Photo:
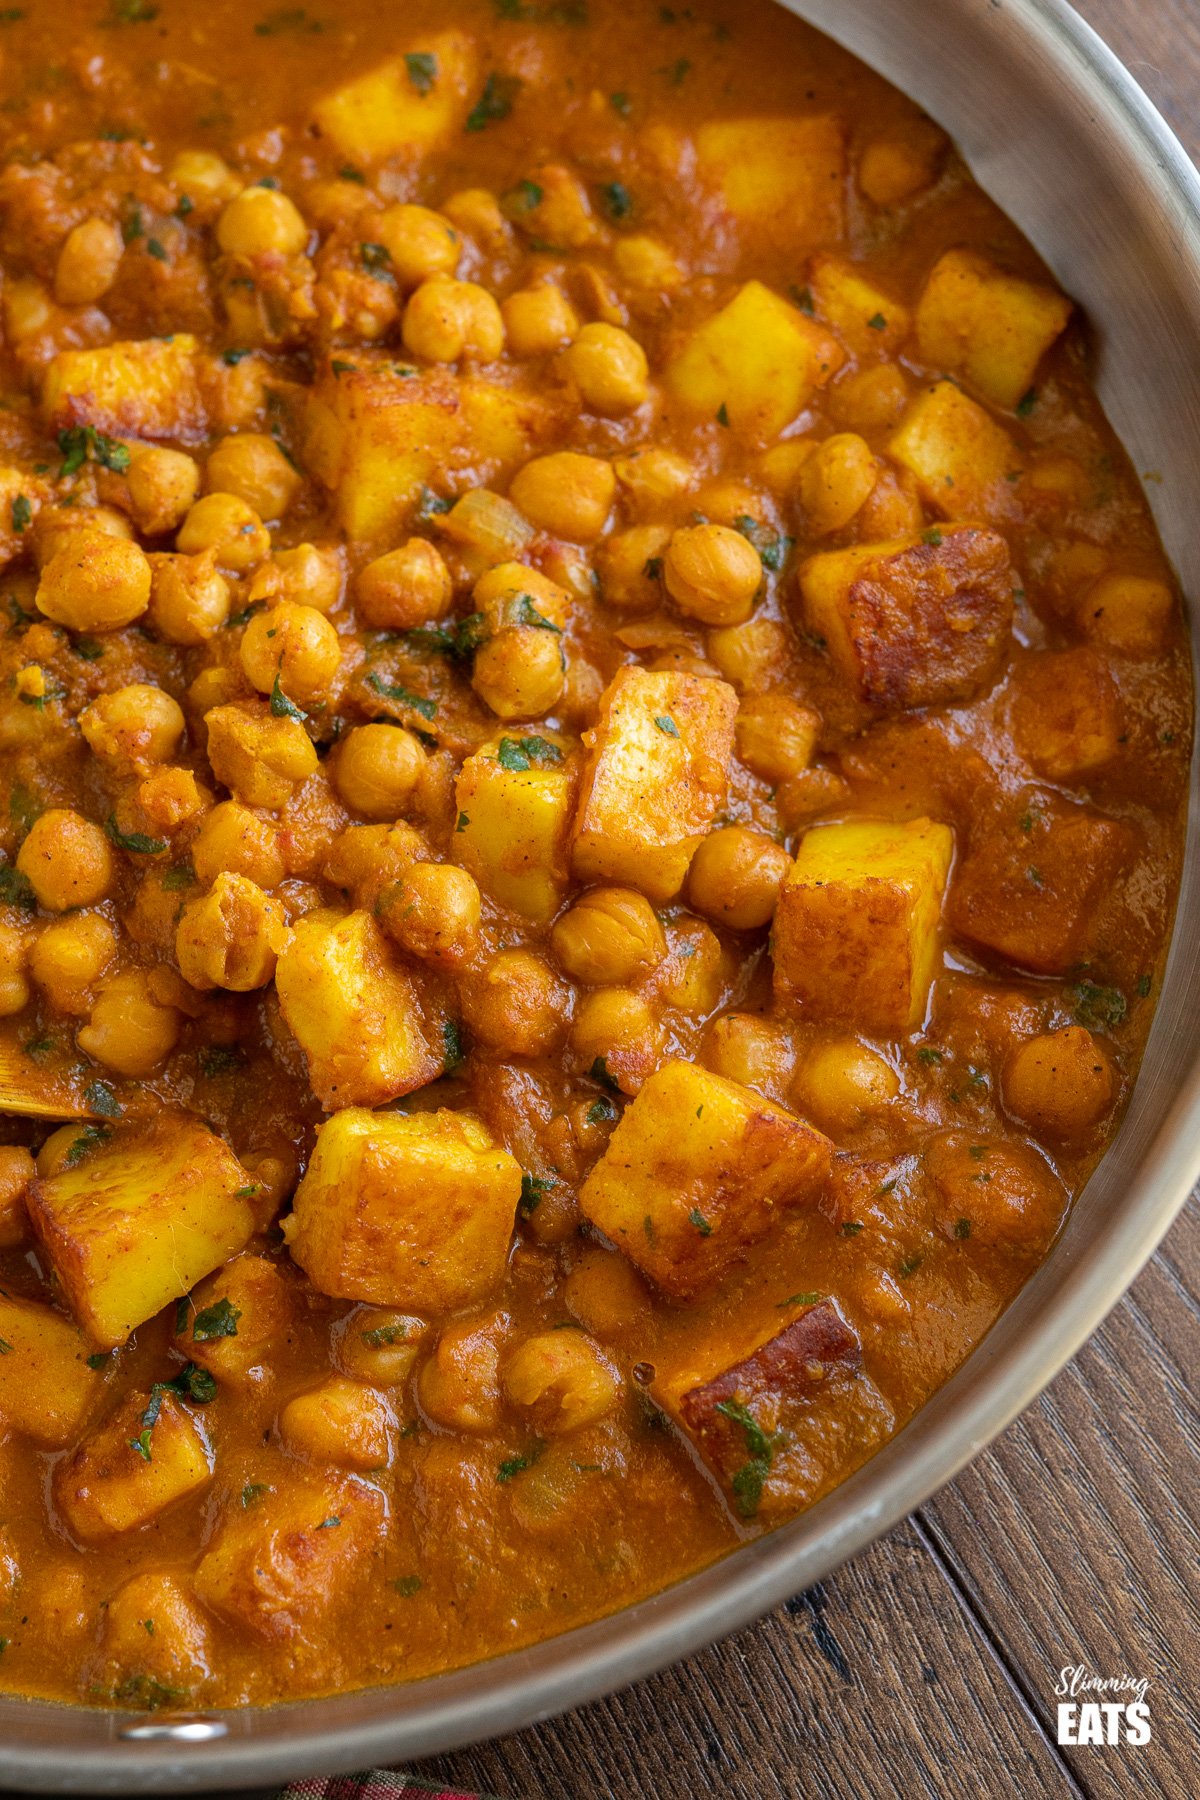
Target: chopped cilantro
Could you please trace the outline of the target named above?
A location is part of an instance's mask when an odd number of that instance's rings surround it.
[[[1035,408],[1038,397],[1037,387],[1031,386],[1021,397],[1018,401],[1015,410],[1017,416],[1021,418],[1027,418]]]
[[[237,1322],[243,1314],[226,1296],[196,1314],[192,1332],[193,1341],[200,1342],[237,1336]]]
[[[91,1353],[86,1359],[87,1366],[94,1371],[100,1371],[110,1364],[112,1355],[111,1351]]]
[[[394,1322],[364,1330],[360,1333],[361,1341],[370,1348],[379,1348],[391,1346],[407,1337],[407,1325],[403,1322]]]
[[[523,84],[518,76],[493,71],[489,74],[479,97],[467,118],[465,128],[469,132],[483,131],[490,123],[504,121],[511,113],[514,102]]]
[[[535,1439],[527,1451],[502,1461],[497,1469],[496,1484],[506,1484],[537,1462],[546,1447],[543,1440]]]
[[[3,864],[0,867],[0,904],[17,907],[31,911],[36,909],[37,901],[32,885],[24,873],[11,865]]]
[[[655,715],[654,721],[656,728],[665,735],[678,739],[680,735],[678,728],[672,717],[665,715]]]
[[[84,1090],[84,1098],[90,1110],[106,1118],[113,1118],[119,1116],[122,1110],[111,1087],[102,1080],[97,1079],[91,1082]]]
[[[794,540],[782,533],[778,533],[749,515],[741,515],[734,520],[735,527],[758,551],[763,567],[774,574],[784,566]]]
[[[516,623],[550,631],[561,636],[562,628],[554,623],[539,611],[530,595],[522,594],[519,599],[516,617]]]
[[[562,751],[559,746],[538,736],[529,736],[519,739],[502,736],[497,751],[497,759],[501,767],[510,772],[527,772],[536,766],[545,767],[556,765],[562,761]]]
[[[416,712],[427,720],[433,720],[437,711],[437,702],[416,694],[402,684],[390,684],[373,671],[366,676],[366,684],[382,697]]]
[[[408,1598],[412,1597],[421,1590],[423,1583],[421,1578],[415,1575],[407,1575],[396,1578],[391,1584],[394,1589],[401,1597]]]
[[[882,313],[877,311],[867,322],[868,328],[877,331],[884,331],[887,327],[887,319]]]
[[[601,1098],[592,1103],[588,1108],[586,1116],[588,1122],[594,1125],[610,1122],[617,1116],[616,1109],[611,1100]]]
[[[194,868],[189,859],[165,869],[161,876],[161,886],[168,891],[179,891],[195,884],[197,879]]]
[[[1124,994],[1114,987],[1102,986],[1086,979],[1075,985],[1074,992],[1074,1015],[1078,1023],[1090,1029],[1110,1030],[1119,1025],[1126,1015],[1127,1003]]]
[[[522,1214],[527,1217],[533,1213],[546,1193],[557,1184],[554,1176],[538,1176],[522,1173],[519,1207]]]
[[[466,1054],[461,1027],[455,1020],[447,1019],[443,1024],[444,1073],[451,1074],[464,1062]]]
[[[690,1223],[700,1236],[707,1238],[712,1235],[713,1227],[698,1208],[694,1207],[689,1211],[688,1218]]]
[[[373,272],[390,276],[391,255],[386,246],[375,242],[364,242],[359,245],[360,259],[364,267]]]
[[[619,1091],[619,1084],[608,1068],[606,1057],[602,1055],[595,1058],[589,1070],[590,1078],[615,1093]]]
[[[248,1509],[260,1501],[269,1490],[266,1483],[246,1483],[241,1492],[241,1504],[244,1509]]]
[[[954,1232],[955,1238],[964,1239],[971,1235],[972,1223],[970,1219],[965,1217],[959,1217],[955,1223]]]
[[[272,716],[286,718],[302,723],[307,720],[308,715],[287,696],[282,689],[280,676],[277,671],[270,695],[270,711]]]
[[[64,457],[59,470],[60,478],[75,474],[88,460],[117,473],[124,473],[130,465],[130,451],[126,446],[89,425],[66,427],[57,433],[57,444]]]
[[[609,219],[615,223],[621,222],[628,218],[633,208],[633,200],[629,189],[620,181],[612,181],[601,188],[601,200],[604,211]]]
[[[32,521],[33,515],[31,504],[27,496],[22,493],[15,496],[11,504],[11,521],[13,530],[19,535],[25,531]]]
[[[609,103],[616,112],[623,117],[628,117],[632,109],[632,104],[629,94],[623,91],[617,91],[609,95]]]
[[[922,1046],[917,1053],[919,1062],[935,1065],[941,1064],[943,1060],[943,1051],[931,1046]]]
[[[544,197],[544,191],[541,185],[529,179],[523,179],[501,197],[503,208],[511,216],[518,216],[530,213],[540,205]]]
[[[777,1304],[778,1308],[782,1309],[797,1305],[811,1306],[820,1302],[822,1295],[816,1291],[804,1291],[792,1295]]]
[[[426,96],[432,89],[438,77],[438,60],[436,54],[425,52],[407,53],[404,58],[409,83],[419,95]]]
[[[936,526],[922,533],[922,542],[931,547],[940,547],[943,542],[943,533]]]
[[[71,1143],[64,1156],[64,1167],[75,1167],[93,1149],[109,1141],[112,1132],[106,1125],[87,1125]]]
[[[165,852],[168,847],[166,840],[152,837],[146,834],[137,832],[127,833],[121,831],[117,823],[115,814],[110,814],[104,825],[105,833],[118,848],[134,854],[156,855]]]
[[[780,1433],[768,1437],[744,1403],[735,1399],[717,1403],[716,1409],[743,1431],[748,1461],[733,1474],[731,1485],[738,1511],[742,1517],[753,1517],[758,1510],[765,1481],[771,1470],[775,1452],[783,1440]]]
[[[730,427],[730,419],[726,402],[722,402],[715,415],[717,423],[726,428]]]

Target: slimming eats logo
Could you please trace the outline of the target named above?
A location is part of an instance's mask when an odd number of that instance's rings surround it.
[[[1060,1745],[1112,1745],[1121,1743],[1142,1747],[1151,1741],[1150,1713],[1146,1698],[1150,1680],[1125,1673],[1110,1677],[1098,1676],[1085,1664],[1062,1667],[1054,1691],[1059,1700],[1057,1711],[1057,1740]]]

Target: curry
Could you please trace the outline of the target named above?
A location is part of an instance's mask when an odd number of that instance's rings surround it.
[[[1085,323],[933,124],[903,97],[777,7],[581,0],[237,7],[224,0],[29,0],[0,14],[0,532],[5,618],[0,653],[0,1678],[8,1691],[143,1708],[268,1702],[430,1674],[567,1630],[694,1571],[814,1502],[897,1432],[979,1341],[1045,1253],[1120,1118],[1155,1006],[1179,876],[1192,701],[1181,606],[1139,487],[1090,390]]]

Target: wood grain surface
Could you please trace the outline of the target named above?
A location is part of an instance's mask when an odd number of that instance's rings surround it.
[[[1200,1793],[1197,1663],[1200,1659],[1200,1410],[1200,1211],[1194,1198],[1161,1250],[1096,1336],[1039,1400],[995,1445],[921,1511],[828,1580],[755,1626],[685,1663],[607,1700],[515,1736],[420,1764],[418,1774],[517,1800],[687,1800],[713,1793],[746,1800],[1002,1800],[1065,1796],[1070,1800],[1192,1799]],[[1200,0],[1077,0],[1077,8],[1116,51],[1200,162]],[[1153,1736],[1148,1747],[1059,1748],[1055,1740],[1055,1681],[1065,1665],[1148,1677]]]

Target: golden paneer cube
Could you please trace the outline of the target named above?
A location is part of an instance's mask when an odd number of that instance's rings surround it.
[[[27,1200],[31,1221],[78,1320],[97,1345],[108,1348],[125,1342],[133,1330],[243,1248],[256,1228],[255,1183],[225,1142],[199,1118],[166,1110],[144,1128],[115,1127],[107,1140],[88,1142],[75,1162],[69,1154],[59,1173],[32,1183]]]
[[[377,1487],[356,1477],[332,1473],[318,1475],[289,1464],[277,1486],[247,1506],[235,1491],[226,1502],[217,1534],[195,1572],[195,1591],[200,1601],[222,1618],[271,1642],[287,1642],[340,1608],[352,1605],[358,1585],[381,1550],[388,1509],[386,1498]]]
[[[782,233],[792,249],[840,237],[844,220],[845,152],[843,124],[834,113],[802,117],[752,117],[715,121],[701,125],[695,135],[696,167],[701,180],[719,193],[731,215],[739,222],[770,229],[776,240]]]
[[[205,437],[208,426],[201,380],[201,361],[196,338],[182,332],[169,338],[119,342],[86,350],[64,350],[53,356],[46,369],[42,391],[42,406],[48,422],[56,427],[87,423],[108,434],[193,441]]]
[[[686,1299],[713,1287],[769,1230],[781,1210],[813,1201],[830,1176],[832,1143],[800,1118],[739,1083],[682,1060],[670,1060],[651,1075],[624,1114],[580,1193],[580,1210],[641,1270],[670,1295]]]
[[[55,1469],[52,1487],[55,1503],[74,1536],[87,1544],[140,1526],[210,1481],[214,1458],[197,1416],[172,1392],[157,1387],[150,1393],[130,1394],[114,1414]]]
[[[102,1390],[104,1377],[87,1365],[92,1346],[74,1323],[43,1305],[12,1298],[0,1292],[0,1431],[17,1430],[45,1448],[60,1449],[74,1440]]]
[[[596,723],[583,737],[588,751],[571,855],[575,875],[582,880],[615,881],[636,887],[654,901],[668,901],[680,892],[693,854],[725,803],[737,705],[736,691],[724,681],[686,673],[627,667],[619,670],[600,701]]]
[[[859,356],[870,355],[890,356],[895,354],[908,335],[911,321],[907,307],[883,292],[851,265],[834,256],[822,255],[814,258],[810,272],[810,288],[820,315],[841,342]]]
[[[814,555],[801,566],[799,577],[806,626],[826,642],[831,659],[864,704],[880,710],[903,710],[967,699],[995,676],[1011,634],[1014,580],[1007,543],[997,532],[968,526],[947,527],[883,544],[862,544]]]
[[[443,1110],[433,1113],[376,1113],[349,1107],[320,1128],[317,1145],[284,1228],[291,1254],[321,1293],[429,1314],[446,1313],[484,1300],[503,1278],[522,1184],[522,1168],[474,1115]]]
[[[915,477],[923,501],[950,519],[1006,520],[1014,512],[1014,484],[1020,472],[1020,458],[1009,435],[974,401],[950,381],[940,381],[917,397],[886,446],[888,456]]]
[[[305,453],[307,467],[335,494],[339,521],[354,540],[377,540],[396,532],[412,512],[428,482],[461,472],[476,486],[519,467],[551,432],[556,410],[551,402],[522,390],[472,378],[460,380],[444,370],[416,371],[374,354],[332,357],[311,392],[307,407]]]
[[[921,358],[936,368],[964,379],[997,407],[1015,408],[1032,385],[1041,358],[1065,328],[1073,309],[1069,299],[1051,288],[1005,274],[983,256],[957,248],[945,253],[932,269],[916,309],[916,328]]]
[[[420,1087],[441,1073],[445,1059],[441,1048],[432,1047],[430,1025],[413,979],[398,965],[386,938],[367,911],[343,914],[323,908],[300,919],[276,966],[276,989],[285,1020],[304,1052],[314,1093],[327,1111],[346,1106],[381,1104]]]
[[[313,110],[318,129],[353,163],[364,165],[405,152],[418,153],[434,147],[462,123],[476,76],[477,57],[471,40],[460,32],[450,31],[426,35],[406,53],[393,57],[321,98]]]
[[[669,393],[694,414],[742,429],[763,441],[771,440],[796,418],[818,388],[823,387],[844,361],[844,352],[828,331],[757,281],[748,281],[725,307],[696,329],[665,367],[664,381]]]
[[[569,839],[579,772],[565,739],[552,732],[523,733],[500,733],[464,761],[455,786],[458,815],[453,841],[453,853],[492,899],[534,921],[545,922],[557,911],[569,882]]]
[[[920,1024],[939,955],[939,922],[954,846],[951,827],[923,818],[904,823],[862,819],[814,827],[805,834],[781,893],[773,927],[775,990],[780,1001],[814,1022],[841,1024],[867,1034],[896,1038]]]

